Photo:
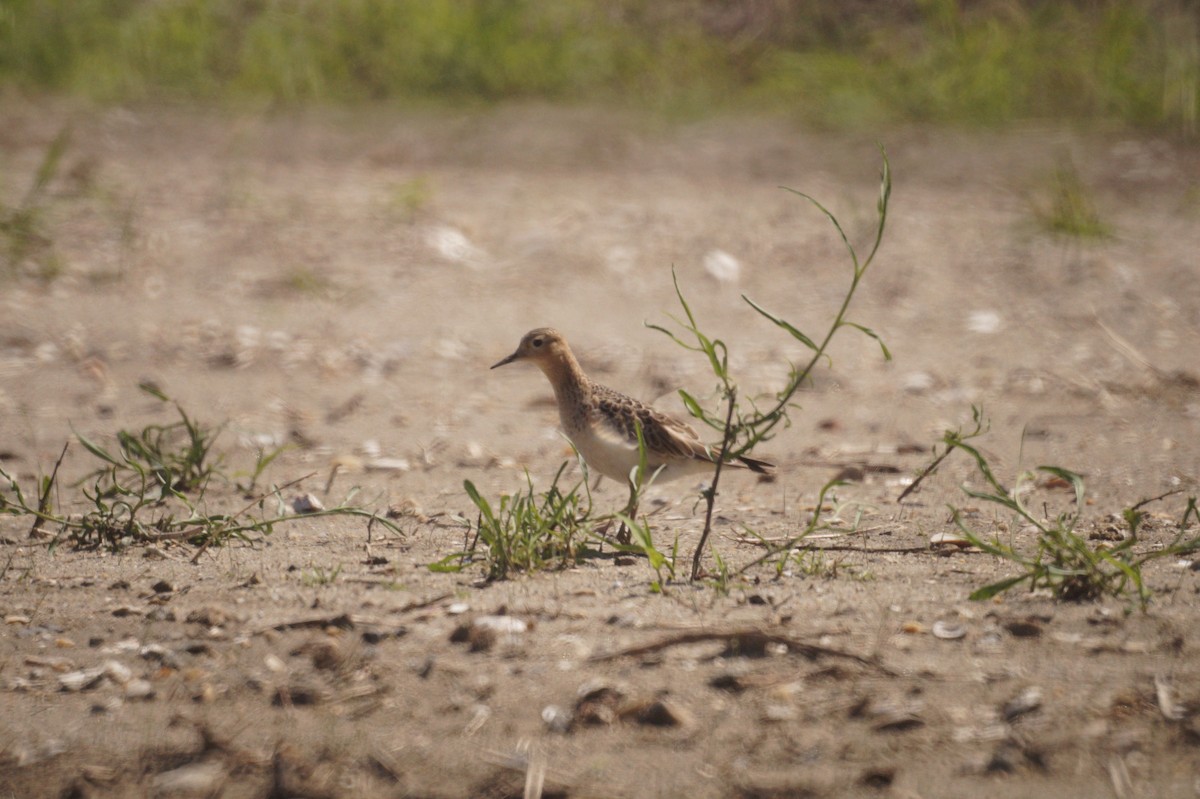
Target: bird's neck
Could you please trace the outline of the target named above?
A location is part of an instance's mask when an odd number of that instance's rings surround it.
[[[552,386],[560,408],[576,405],[581,401],[589,398],[591,393],[591,382],[569,350],[564,357],[550,361],[544,361],[539,364]]]

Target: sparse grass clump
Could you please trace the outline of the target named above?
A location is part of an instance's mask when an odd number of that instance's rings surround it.
[[[1092,601],[1107,597],[1136,600],[1144,610],[1153,595],[1143,578],[1142,567],[1155,560],[1188,556],[1200,552],[1200,531],[1188,529],[1191,522],[1200,523],[1196,497],[1190,497],[1174,538],[1160,547],[1145,547],[1137,535],[1146,515],[1140,508],[1163,497],[1150,498],[1124,510],[1123,517],[1128,527],[1128,535],[1115,544],[1105,541],[1094,542],[1077,530],[1085,495],[1084,481],[1078,473],[1057,466],[1041,466],[1018,475],[1014,489],[1007,489],[995,475],[987,459],[970,441],[986,433],[982,410],[973,407],[974,429],[947,431],[943,437],[944,450],[922,474],[918,481],[931,473],[953,451],[960,450],[972,458],[985,485],[979,489],[964,486],[962,490],[971,498],[996,505],[1011,513],[1012,528],[1023,528],[1035,537],[1031,545],[1002,540],[999,535],[986,536],[968,526],[960,509],[951,507],[954,523],[969,542],[983,551],[1016,565],[1019,573],[971,592],[970,599],[983,601],[1025,583],[1030,590],[1046,590],[1057,599],[1068,601]],[[1038,476],[1048,477],[1072,488],[1073,500],[1069,507],[1050,517],[1046,504],[1041,515],[1030,508],[1030,498],[1036,490]]]
[[[391,190],[388,206],[402,222],[409,223],[415,221],[429,206],[433,197],[433,192],[429,179],[424,176],[418,176],[411,179],[394,184]]]
[[[28,270],[47,282],[58,276],[63,268],[60,258],[55,251],[53,237],[46,227],[47,191],[60,169],[62,160],[70,142],[71,134],[69,128],[63,128],[47,148],[31,181],[21,200],[10,206],[0,202],[0,244],[3,248],[5,271],[12,276]]]
[[[468,539],[462,550],[429,565],[433,571],[458,571],[480,560],[486,566],[488,579],[501,580],[515,573],[540,571],[551,568],[561,568],[574,564],[584,552],[584,544],[591,534],[591,502],[583,482],[564,492],[558,484],[567,465],[563,463],[548,491],[536,492],[527,473],[525,489],[515,494],[503,494],[494,508],[470,480],[464,481],[464,489],[477,510],[475,521],[466,521]]]
[[[1111,226],[1103,221],[1091,194],[1072,162],[1068,161],[1055,169],[1042,196],[1033,200],[1031,204],[1037,222],[1045,231],[1082,239],[1098,239],[1109,238],[1113,233]]]
[[[205,549],[235,540],[248,541],[273,533],[274,525],[299,518],[288,512],[281,491],[299,481],[283,484],[251,498],[245,506],[233,512],[209,511],[208,491],[212,480],[228,481],[211,449],[221,429],[199,423],[160,391],[144,384],[142,389],[164,402],[173,402],[181,421],[166,425],[150,425],[137,432],[119,430],[115,452],[77,433],[78,442],[102,464],[79,483],[85,510],[74,513],[56,510],[54,501],[61,491],[57,477],[67,446],[51,474],[40,481],[36,499],[28,499],[17,480],[0,469],[0,475],[9,485],[7,492],[0,493],[0,514],[30,518],[30,534],[48,533],[51,546],[65,543],[78,548],[119,550],[126,547],[175,541]],[[361,508],[345,505],[304,515],[304,519],[325,516],[358,516],[397,533],[401,532],[391,521]],[[265,467],[278,455],[278,451],[267,454],[260,453],[249,484],[251,488]]]
[[[82,445],[105,464],[84,480],[95,479],[97,485],[113,491],[131,476],[144,485],[154,484],[165,492],[188,493],[202,490],[213,477],[219,474],[220,459],[213,456],[212,448],[221,431],[220,427],[208,427],[191,418],[178,403],[171,400],[156,387],[148,383],[142,383],[139,388],[162,402],[173,404],[179,416],[179,421],[164,425],[150,425],[137,432],[122,430],[117,433],[118,453],[112,453],[77,432],[76,437]]]

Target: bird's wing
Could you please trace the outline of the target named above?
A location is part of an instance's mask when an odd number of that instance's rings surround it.
[[[596,400],[600,424],[632,445],[637,445],[637,433],[634,420],[641,424],[643,438],[648,451],[660,453],[669,457],[688,458],[713,461],[710,450],[689,425],[660,412],[635,399],[603,386],[594,385],[592,394]]]

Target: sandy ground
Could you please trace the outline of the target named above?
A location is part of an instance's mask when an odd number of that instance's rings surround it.
[[[251,467],[256,446],[292,443],[263,477],[336,504],[348,496],[371,511],[406,505],[399,536],[346,519],[298,519],[262,540],[196,553],[183,544],[85,552],[28,540],[28,518],[0,517],[0,796],[447,797],[1195,796],[1200,793],[1199,573],[1191,561],[1165,558],[1145,570],[1155,598],[1145,614],[1119,599],[1073,605],[1021,590],[980,604],[966,595],[1012,568],[978,552],[934,551],[930,536],[953,531],[948,504],[964,509],[978,530],[1029,548],[1031,533],[959,489],[981,481],[958,455],[901,505],[895,499],[946,429],[966,424],[980,404],[992,425],[981,445],[1002,481],[1043,463],[1083,472],[1089,492],[1080,529],[1119,536],[1121,509],[1161,493],[1141,538],[1147,551],[1168,541],[1200,477],[1200,150],[1143,136],[1034,129],[995,134],[903,129],[860,137],[816,135],[763,119],[666,126],[595,112],[522,107],[475,115],[333,114],[280,117],[158,109],[88,110],[8,99],[0,108],[0,198],[17,202],[53,136],[68,122],[75,133],[41,217],[62,272],[48,281],[6,270],[0,292],[0,459],[28,491],[77,432],[111,446],[117,431],[173,421],[169,409],[136,388],[150,379],[204,423],[227,423],[217,445],[231,474]],[[826,219],[780,184],[820,197],[864,249],[872,231],[880,161],[874,138],[886,144],[896,180],[886,242],[851,312],[888,342],[890,364],[872,341],[846,330],[784,431],[757,453],[780,464],[773,483],[734,473],[722,486],[714,547],[735,568],[762,555],[743,530],[780,538],[804,528],[821,485],[849,467],[851,482],[833,492],[822,551],[752,569],[725,594],[709,582],[650,592],[654,574],[642,558],[590,557],[574,567],[485,584],[480,569],[436,575],[425,566],[463,547],[464,478],[489,496],[547,484],[568,455],[544,378],[533,369],[488,370],[528,329],[549,324],[565,332],[594,378],[682,415],[676,387],[714,400],[704,361],[642,326],[675,312],[672,265],[705,328],[727,341],[744,397],[776,390],[802,349],[741,302],[743,292],[815,336],[824,331],[850,280],[846,254]],[[1073,162],[1114,237],[1090,243],[1042,233],[1031,209],[1046,200],[1055,168]],[[681,575],[703,524],[695,484],[656,486],[646,506],[660,549],[680,540]],[[76,444],[61,464],[59,503],[78,509],[76,481],[96,465]],[[461,642],[456,629],[496,614],[524,622],[525,630]],[[213,484],[205,502],[230,510],[245,504],[233,485]],[[393,458],[390,471],[342,470],[325,493],[330,466]],[[608,482],[593,493],[598,513],[618,508],[625,492]],[[1063,508],[1066,495],[1051,485],[1036,490],[1030,507]],[[709,265],[734,262],[738,273],[715,278]],[[64,676],[102,672],[69,691]]]

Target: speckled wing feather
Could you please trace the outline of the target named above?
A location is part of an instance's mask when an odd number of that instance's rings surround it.
[[[635,399],[598,384],[593,384],[592,389],[598,421],[636,447],[637,433],[634,424],[634,417],[640,422],[648,451],[680,459],[713,460],[710,451],[691,427],[659,412]]]

